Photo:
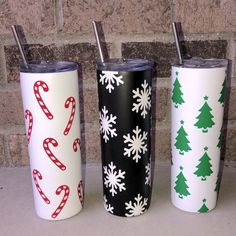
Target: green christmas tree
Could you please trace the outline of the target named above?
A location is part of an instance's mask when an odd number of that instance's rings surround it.
[[[205,147],[204,150],[205,151],[203,155],[199,160],[200,161],[199,165],[196,166],[197,170],[193,173],[199,177],[201,177],[201,180],[204,181],[206,180],[207,176],[209,176],[214,172],[211,170],[212,164],[211,166],[210,160],[211,160],[207,153],[208,147]]]
[[[173,86],[172,97],[171,97],[174,104],[175,102],[175,106],[177,109],[179,104],[180,105],[185,102],[182,97],[183,94],[180,88],[182,87],[178,79],[178,72],[176,72],[176,78],[173,84],[174,88]]]
[[[197,117],[198,121],[194,124],[197,128],[199,128],[203,130],[201,131],[205,133],[208,132],[208,128],[210,128],[215,124],[212,118],[214,118],[214,117],[211,113],[212,109],[209,106],[207,102],[208,98],[206,95],[204,98],[205,102],[201,108],[199,109],[200,113]]]
[[[209,209],[207,207],[205,203],[206,203],[206,199],[203,199],[202,201],[203,203],[201,207],[198,211],[200,213],[204,213],[208,212]]]
[[[176,143],[174,144],[177,149],[179,150],[179,154],[184,155],[184,152],[186,152],[190,150],[192,150],[188,144],[190,143],[188,139],[187,138],[188,134],[186,132],[183,127],[184,121],[181,120],[181,126],[179,130],[177,132],[178,135],[177,136],[175,139],[176,139]]]
[[[218,101],[223,105],[221,106],[224,106],[225,96],[226,81],[226,77],[225,80],[224,80],[222,85],[222,89],[220,93],[220,97]]]
[[[186,183],[186,179],[183,174],[183,167],[180,167],[180,173],[176,176],[177,180],[175,182],[176,184],[174,188],[177,193],[179,194],[179,198],[183,199],[184,195],[185,197],[191,194],[188,192],[188,188],[189,188]]]

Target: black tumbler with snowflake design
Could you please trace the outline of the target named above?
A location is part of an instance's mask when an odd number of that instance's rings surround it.
[[[151,99],[152,87],[153,63],[149,61],[140,59],[131,59],[127,60],[115,59],[102,63],[98,63],[97,75],[99,102],[99,115],[100,125],[101,143],[103,178],[104,202],[105,209],[109,212],[115,215],[128,217],[140,215],[146,211],[150,205],[151,195]]]

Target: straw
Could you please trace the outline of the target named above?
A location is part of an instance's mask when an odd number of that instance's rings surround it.
[[[99,50],[99,54],[100,56],[101,62],[104,62],[104,57],[101,45],[100,38],[98,34],[97,27],[97,23],[96,21],[92,21],[93,28],[97,44]]]
[[[179,37],[177,31],[176,22],[173,22],[172,25],[172,29],[174,37],[177,50],[179,61],[180,66],[182,63],[183,65],[183,61],[181,53],[179,41]]]
[[[20,41],[20,37],[18,36],[17,27],[16,25],[12,25],[11,27],[15,40],[20,51],[21,57],[22,55],[23,62],[25,66],[27,69],[29,68],[27,60],[22,46]]]

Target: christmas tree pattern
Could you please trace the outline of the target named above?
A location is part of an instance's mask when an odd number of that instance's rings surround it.
[[[200,213],[204,213],[208,212],[209,209],[207,207],[205,203],[206,203],[206,199],[203,199],[202,201],[203,203],[201,207],[198,211]]]
[[[205,151],[203,155],[199,160],[200,161],[199,165],[196,166],[197,170],[193,173],[199,177],[201,177],[201,180],[204,181],[206,180],[207,176],[209,176],[214,172],[211,170],[212,164],[211,166],[210,160],[211,160],[207,153],[208,147],[205,147],[204,150]]]
[[[222,130],[221,128],[220,134],[218,140],[218,142],[217,147],[220,148],[222,147]]]
[[[176,143],[174,144],[175,146],[179,151],[180,156],[181,155],[184,155],[184,152],[189,152],[187,151],[192,150],[188,144],[190,143],[188,139],[187,138],[188,135],[183,127],[184,122],[185,121],[181,120],[181,126],[179,130],[177,132],[178,135],[177,136],[175,139],[176,139]]]
[[[186,183],[186,179],[183,174],[183,168],[181,165],[180,169],[180,173],[176,176],[177,180],[175,182],[176,184],[174,188],[176,192],[177,193],[179,194],[179,198],[183,199],[184,195],[185,197],[191,194],[189,193],[188,188],[189,188],[188,185]]]
[[[222,89],[220,93],[220,97],[218,101],[219,102],[223,105],[221,106],[224,106],[225,96],[226,81],[226,78],[225,78],[222,85]]]
[[[178,106],[185,102],[182,97],[183,94],[180,88],[182,87],[178,79],[178,73],[179,73],[177,70],[176,74],[176,78],[173,84],[174,88],[173,86],[172,97],[171,97],[174,104],[175,102],[175,107],[178,108]]]
[[[205,102],[201,108],[199,109],[200,113],[197,117],[198,121],[193,125],[200,129],[202,129],[203,134],[208,132],[208,128],[210,128],[215,124],[213,120],[214,116],[211,113],[212,109],[210,107],[207,102],[208,98],[206,95],[204,98]]]

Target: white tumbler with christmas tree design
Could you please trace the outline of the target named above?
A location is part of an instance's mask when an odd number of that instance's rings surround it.
[[[184,65],[173,65],[172,69],[171,122],[171,146],[172,150],[171,171],[171,195],[172,203],[178,208],[185,211],[203,213],[215,208],[216,204],[219,186],[218,176],[219,172],[221,144],[221,132],[223,121],[224,102],[227,73],[227,60],[223,59],[208,59],[195,58],[184,61]]]
[[[79,97],[77,64],[72,62],[64,61],[56,61],[54,62],[47,62],[36,64],[30,63],[27,69],[23,63],[20,67],[20,80],[24,111],[29,154],[30,158],[31,175],[32,179],[35,208],[37,215],[44,219],[53,220],[59,220],[68,218],[76,214],[82,209],[83,203],[82,175],[81,170],[80,137]]]

